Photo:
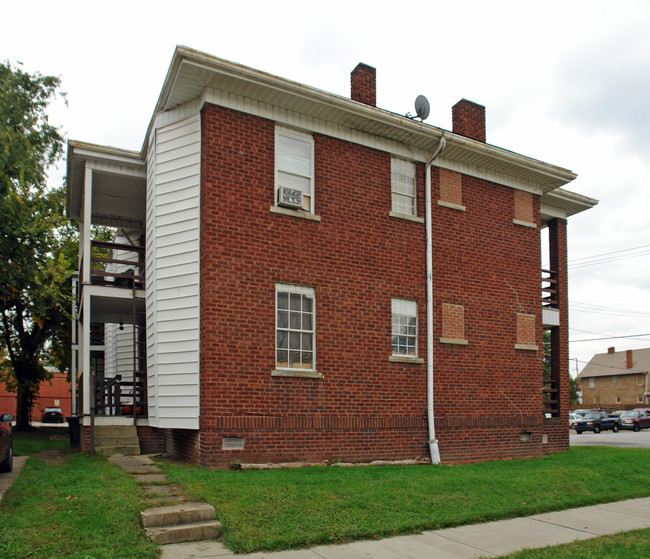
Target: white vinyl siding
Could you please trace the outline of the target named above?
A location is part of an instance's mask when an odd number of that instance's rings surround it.
[[[198,429],[199,425],[199,270],[200,182],[200,119],[198,115],[156,129],[153,184],[148,193],[148,201],[153,199],[147,218],[148,228],[147,240],[148,248],[147,306],[148,348],[149,360],[155,355],[155,363],[149,363],[149,383],[150,423],[162,428],[177,428]]]
[[[417,216],[416,205],[416,168],[414,163],[393,157],[391,159],[391,189],[392,211],[404,215],[413,216]]]
[[[314,214],[314,155],[314,142],[311,136],[284,129],[276,128],[275,145],[276,179],[275,199],[277,204],[279,197],[279,191],[282,186],[302,192],[302,199],[303,209]]]
[[[392,300],[392,349],[393,355],[400,356],[404,356],[417,357],[417,301],[394,298]]]

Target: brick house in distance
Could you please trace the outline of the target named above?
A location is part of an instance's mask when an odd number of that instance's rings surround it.
[[[615,347],[610,347],[606,353],[596,354],[582,370],[576,379],[580,382],[582,394],[582,404],[586,407],[601,407],[609,409],[633,409],[639,407],[646,407],[650,402],[650,393],[648,387],[648,374],[650,370],[650,348],[620,351],[615,351]]]
[[[213,468],[232,463],[405,460],[451,463],[536,456],[568,447],[567,218],[596,204],[596,200],[560,189],[575,178],[573,172],[487,144],[484,107],[463,99],[454,106],[451,132],[376,107],[375,69],[360,63],[351,74],[351,100],[182,47],[176,49],[140,153],[70,141],[68,155],[68,213],[80,222],[81,242],[73,352],[83,446],[92,445],[91,426],[135,424],[142,449],[170,452]],[[542,329],[551,328],[553,360],[551,380],[542,380]],[[116,227],[119,244],[96,243],[90,239],[90,224]],[[110,355],[118,341],[132,340],[132,357],[121,370]],[[103,272],[91,268],[91,248],[114,249]],[[540,231],[548,227],[551,271],[542,274]]]

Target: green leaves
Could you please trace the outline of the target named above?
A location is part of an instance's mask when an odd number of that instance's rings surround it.
[[[19,428],[27,426],[30,404],[44,375],[41,357],[46,347],[63,347],[51,341],[66,337],[65,332],[69,330],[70,286],[69,278],[76,259],[76,235],[64,214],[65,192],[63,188],[51,189],[46,185],[47,169],[62,155],[64,141],[59,129],[49,123],[46,110],[58,94],[59,78],[27,73],[6,63],[0,63],[0,332],[12,368],[18,397],[17,422]]]

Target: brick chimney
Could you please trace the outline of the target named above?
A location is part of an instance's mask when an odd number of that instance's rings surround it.
[[[614,346],[607,348],[607,353],[610,354],[616,353],[615,352],[615,348]]]
[[[465,136],[486,143],[485,107],[465,99],[462,99],[452,107],[452,131],[457,134]]]
[[[632,350],[627,350],[626,353],[626,366],[628,369],[633,367],[633,361]]]
[[[352,100],[358,101],[374,107],[376,106],[376,69],[360,62],[351,73],[351,96]]]

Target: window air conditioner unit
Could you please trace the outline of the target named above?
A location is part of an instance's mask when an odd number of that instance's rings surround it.
[[[292,189],[287,187],[280,187],[278,195],[279,199],[278,202],[278,206],[295,209],[302,209],[302,191],[296,189]]]

